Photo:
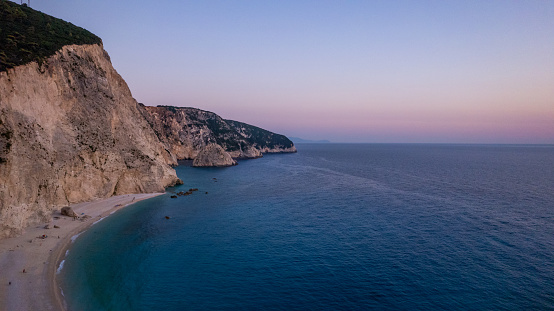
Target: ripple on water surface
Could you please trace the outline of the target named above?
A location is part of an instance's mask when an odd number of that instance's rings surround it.
[[[554,309],[554,241],[554,212],[552,208],[554,183],[554,148],[549,146],[348,145],[299,145],[297,154],[268,155],[261,159],[241,162],[237,167],[213,169],[177,167],[178,175],[186,184],[168,190],[168,194],[140,202],[115,213],[81,235],[73,245],[60,272],[61,284],[69,305],[76,310],[123,310],[290,309],[365,310],[369,308],[424,310],[453,309]],[[171,192],[199,188],[193,195],[171,199]]]

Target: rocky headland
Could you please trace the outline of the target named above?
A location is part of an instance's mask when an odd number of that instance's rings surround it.
[[[0,238],[19,234],[27,225],[50,220],[53,211],[66,205],[124,194],[162,192],[164,188],[180,182],[173,167],[179,159],[193,159],[195,166],[222,166],[237,164],[233,158],[258,158],[264,153],[281,152],[297,152],[289,138],[247,124],[223,119],[213,113],[193,108],[163,107],[150,107],[137,103],[124,80],[113,67],[100,39],[84,29],[10,1],[0,0],[0,108]]]
[[[286,137],[245,123],[224,119],[215,113],[194,108],[186,107],[160,106],[154,107],[145,106],[146,113],[145,117],[166,147],[178,160],[187,159],[195,159],[201,150],[207,146],[214,144],[218,145],[234,159],[247,159],[263,157],[263,153],[282,153],[297,152],[294,144]]]

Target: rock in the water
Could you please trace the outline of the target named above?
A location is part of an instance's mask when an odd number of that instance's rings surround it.
[[[262,152],[258,149],[254,147],[250,146],[248,146],[245,148],[240,150],[240,152],[238,158],[245,159],[250,159],[259,158],[263,157],[263,156]]]
[[[61,215],[67,216],[70,217],[77,217],[77,215],[72,209],[70,206],[66,206],[61,209]]]
[[[232,166],[238,163],[232,158],[230,154],[225,151],[222,147],[216,144],[210,144],[201,149],[197,156],[193,162],[193,167],[219,167]]]

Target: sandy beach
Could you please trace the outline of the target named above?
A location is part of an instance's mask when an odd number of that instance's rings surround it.
[[[83,221],[61,215],[59,210],[54,212],[50,222],[28,227],[21,236],[0,240],[0,301],[0,310],[64,310],[65,306],[56,281],[56,272],[60,262],[64,259],[66,250],[71,246],[73,236],[87,229],[96,221],[109,215],[114,211],[136,202],[162,194],[160,193],[152,194],[134,194],[124,195],[72,205],[73,210],[80,216],[89,215],[90,217]],[[44,228],[48,225],[49,229]]]

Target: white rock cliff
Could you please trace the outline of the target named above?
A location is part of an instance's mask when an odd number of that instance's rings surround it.
[[[100,45],[73,45],[64,47],[40,66],[35,62],[9,69],[0,73],[0,237],[17,234],[27,225],[49,219],[52,211],[64,205],[122,194],[146,192],[163,192],[165,187],[180,182],[170,165],[176,165],[175,157],[166,149],[144,117],[144,108],[133,99],[128,86],[112,66],[109,57]]]
[[[165,106],[151,107],[145,106],[146,112],[145,116],[166,148],[178,159],[195,159],[201,150],[210,144],[217,144],[233,158],[243,159],[258,158],[264,153],[290,153],[297,152],[294,144],[286,137],[245,123],[224,119],[215,113],[194,108]],[[212,147],[210,150],[215,151]]]

